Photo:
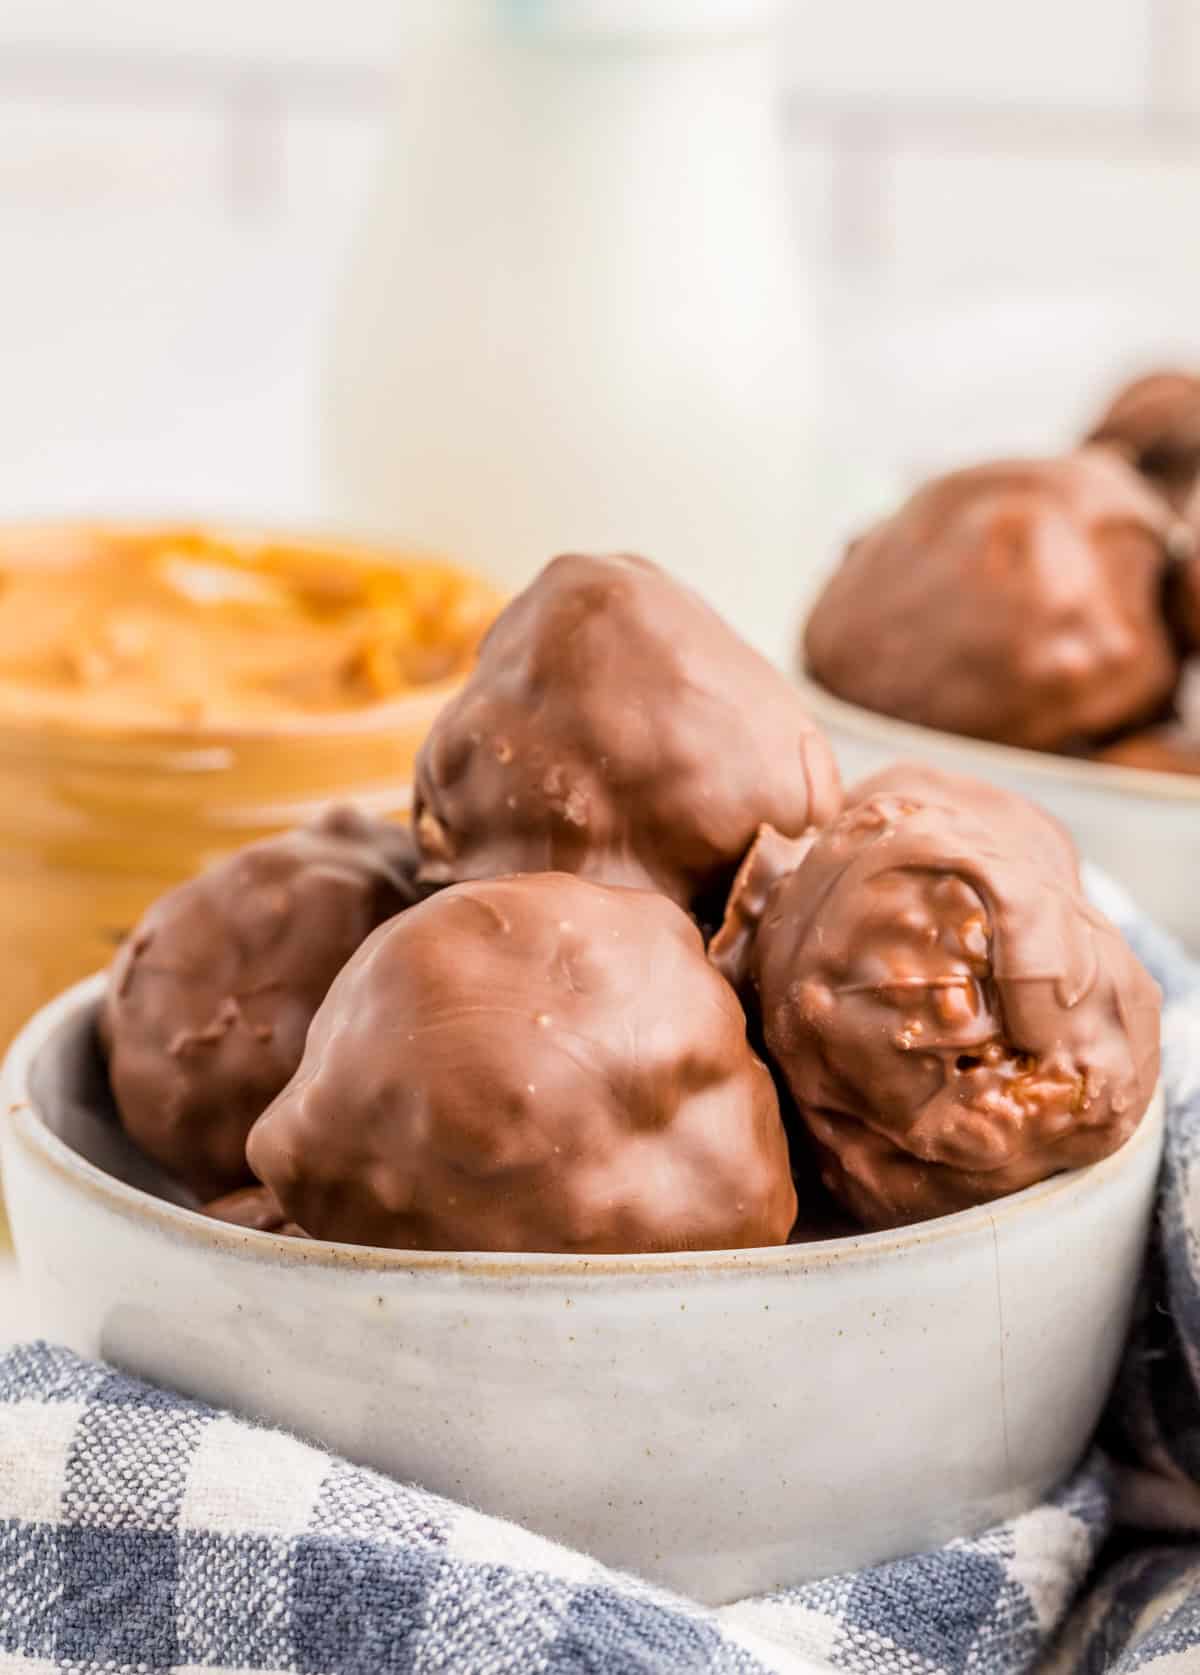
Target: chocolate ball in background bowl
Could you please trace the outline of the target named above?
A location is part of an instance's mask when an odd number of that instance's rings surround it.
[[[299,1071],[253,1128],[247,1148],[251,1164],[290,1217],[316,1238],[400,1249],[588,1253],[642,1253],[768,1246],[785,1242],[797,1214],[786,1143],[771,1075],[748,1046],[744,1014],[731,988],[707,961],[699,932],[685,913],[662,894],[594,884],[562,873],[473,882],[448,889],[374,933],[337,978],[313,1021]]]
[[[1143,771],[1188,776],[1200,776],[1200,728],[1173,722],[1159,727],[1126,735],[1096,752],[1095,761]]]
[[[1096,761],[1145,773],[1200,777],[1200,490],[1195,491],[1171,533],[1173,561],[1167,577],[1164,599],[1165,617],[1187,662],[1169,715],[1153,726],[1123,730],[1101,744],[1092,754]]]
[[[962,1210],[1105,1157],[1125,1143],[1149,1106],[1158,1074],[1160,999],[1156,986],[1114,926],[1084,897],[1072,843],[1059,826],[1029,803],[978,782],[903,763],[855,788],[842,815],[818,835],[799,865],[773,888],[761,918],[751,959],[768,1050],[782,1072],[819,1155],[830,1192],[868,1228],[890,1227]]]
[[[1123,455],[1163,494],[1177,511],[1183,509],[1200,479],[1200,375],[1180,370],[1163,370],[1139,377],[1118,392],[1088,437],[1089,442],[1110,446]]]
[[[506,608],[489,632],[467,685],[439,714],[417,760],[414,814],[423,878],[440,884],[520,872],[565,871],[604,883],[654,888],[687,908],[724,891],[763,820],[793,836],[832,817],[840,806],[840,784],[831,749],[811,720],[792,682],[745,643],[695,594],[640,557],[558,557]]]
[[[1189,499],[1181,520],[1175,531],[1176,562],[1169,578],[1167,603],[1169,619],[1186,653],[1200,656],[1200,488]]]
[[[1045,751],[1062,750],[1154,719],[1169,706],[1179,678],[1180,659],[1163,615],[1172,516],[1161,498],[1109,450],[1094,448],[1060,459],[999,462],[962,470],[924,484],[899,510],[852,544],[808,617],[803,644],[808,673],[829,692],[872,711],[948,732]]]
[[[1171,617],[1189,655],[1200,655],[1200,554],[1190,554],[1178,563],[1173,574],[1173,585],[1171,591]]]
[[[122,1125],[141,1149],[204,1201],[251,1183],[244,1145],[251,1126],[299,1065],[309,1023],[334,977],[371,931],[420,897],[412,838],[408,828],[340,807],[304,828],[248,846],[166,893],[149,908],[114,959],[100,1019],[111,1085]]]

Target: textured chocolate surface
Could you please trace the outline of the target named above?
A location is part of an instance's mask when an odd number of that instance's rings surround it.
[[[1072,845],[1059,826],[1023,800],[973,781],[904,764],[869,779],[850,794],[845,810],[772,894],[755,945],[754,974],[762,1002],[765,1039],[818,1151],[828,1189],[868,1228],[918,1221],[997,1197],[1111,1153],[1128,1138],[1148,1106],[1158,1071],[1160,999],[1157,988],[1114,927],[1083,897]]]
[[[447,890],[373,934],[335,982],[314,1020],[300,1071],[254,1127],[247,1150],[255,1173],[273,1189],[287,1213],[316,1237],[405,1249],[619,1253],[772,1245],[786,1241],[797,1211],[785,1139],[771,1075],[747,1045],[745,1017],[732,990],[708,962],[695,924],[663,895],[597,885],[560,873],[472,882]]]
[[[1136,379],[1118,393],[1090,435],[1090,441],[1115,447],[1163,493],[1177,510],[1182,508],[1200,478],[1200,376],[1182,371],[1160,371]]]
[[[248,847],[164,895],[148,910],[115,957],[100,1020],[112,1087],[123,1125],[141,1148],[202,1199],[213,1198],[251,1179],[243,1148],[250,1126],[297,1068],[309,1022],[336,974],[375,926],[418,899],[413,842],[408,829],[340,808],[310,826]]]
[[[417,762],[415,820],[424,878],[440,883],[526,872],[567,871],[599,882],[655,888],[688,907],[729,882],[763,820],[792,836],[831,817],[840,806],[840,786],[831,750],[809,718],[791,682],[736,636],[706,604],[655,566],[636,557],[558,557],[508,606],[485,639],[476,671],[438,717]]]
[[[203,1206],[201,1213],[210,1218],[250,1230],[278,1233],[288,1236],[306,1238],[307,1234],[286,1216],[273,1193],[261,1184],[240,1188]]]
[[[853,544],[810,615],[805,637],[807,668],[829,691],[880,713],[978,738],[1047,750],[1060,749],[1154,720],[1169,704],[1179,673],[1179,659],[1163,614],[1171,513],[1130,467],[1104,448],[1054,460],[995,463],[957,472],[927,484],[893,515]]]

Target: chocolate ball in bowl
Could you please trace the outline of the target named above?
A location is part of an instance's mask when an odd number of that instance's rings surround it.
[[[1113,447],[1141,471],[1177,510],[1185,505],[1200,478],[1200,375],[1180,370],[1164,370],[1139,377],[1119,391],[1091,433],[1089,441]]]
[[[594,884],[565,874],[532,874],[454,886],[375,932],[337,979],[313,1022],[300,1070],[254,1127],[247,1147],[252,1166],[290,1216],[316,1238],[404,1249],[605,1253],[636,1253],[763,1246],[785,1242],[797,1214],[786,1143],[771,1075],[747,1044],[746,1019],[731,988],[707,962],[699,932],[685,913],[661,894]]]
[[[809,672],[829,691],[869,709],[930,727],[1033,749],[1060,750],[1153,720],[1168,706],[1179,676],[1179,656],[1163,612],[1172,517],[1164,502],[1117,455],[1096,447],[1062,459],[1001,462],[958,471],[924,485],[895,513],[852,545],[810,615],[803,644]]]
[[[563,556],[551,562],[491,627],[467,686],[440,712],[417,762],[415,822],[424,878],[439,883],[525,872],[566,871],[600,882],[654,888],[689,908],[726,888],[762,820],[793,836],[833,816],[840,806],[840,786],[832,751],[809,717],[792,683],[743,641],[696,595],[641,558]]]
[[[1156,986],[1118,932],[1084,896],[1072,845],[1058,825],[1022,799],[974,781],[906,765],[886,770],[854,790],[842,815],[819,835],[798,867],[775,886],[760,925],[752,959],[768,1050],[784,1075],[834,1196],[870,1229],[914,1222],[981,1203],[1108,1155],[1130,1136],[1149,1104],[1158,1070],[1160,998]]]
[[[409,829],[343,807],[296,831],[253,844],[165,894],[149,908],[114,960],[100,1018],[111,1084],[122,1124],[141,1149],[205,1201],[251,1181],[244,1145],[251,1125],[297,1069],[310,1021],[336,974],[374,928],[421,897]]]
[[[211,1219],[244,1229],[282,1234],[287,1236],[304,1238],[308,1236],[296,1224],[289,1221],[274,1195],[269,1189],[258,1184],[239,1188],[201,1207],[201,1213]]]

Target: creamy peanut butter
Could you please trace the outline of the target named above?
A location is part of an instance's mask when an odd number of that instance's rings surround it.
[[[414,755],[440,705],[455,689],[499,603],[487,584],[445,562],[407,559],[381,549],[189,529],[64,526],[0,529],[0,1048],[36,1008],[71,982],[102,967],[151,901],[216,858],[255,839],[297,825],[331,802],[350,799],[385,817],[408,818]]]
[[[310,717],[341,715],[451,680],[466,667],[498,601],[486,584],[448,564],[432,560],[399,560],[373,550],[179,529],[112,529],[62,526],[0,535],[0,727],[12,718],[72,729],[265,728]]]

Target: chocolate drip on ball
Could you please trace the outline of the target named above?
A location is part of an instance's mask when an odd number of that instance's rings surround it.
[[[925,1219],[986,1201],[1110,1154],[1128,1138],[1148,1107],[1159,1067],[1159,996],[1155,985],[1115,928],[1083,895],[1073,849],[1061,828],[1021,799],[972,781],[905,764],[873,777],[851,793],[845,810],[772,894],[755,943],[754,966],[768,1049],[783,1074],[818,1153],[828,1189],[867,1227],[880,1228]]]
[[[811,614],[804,639],[808,669],[829,691],[882,714],[979,738],[1045,750],[1070,748],[1155,719],[1168,707],[1179,677],[1179,657],[1163,613],[1172,517],[1162,500],[1118,456],[1097,447],[1064,459],[990,464],[953,473],[921,487],[903,507],[851,546]]]
[[[255,1126],[248,1144],[250,1162],[288,1214],[315,1237],[402,1249],[623,1253],[747,1247],[784,1243],[797,1214],[786,1143],[771,1076],[747,1044],[745,1017],[732,990],[707,961],[699,933],[685,913],[660,894],[603,886],[558,873],[456,885],[375,932],[338,978],[314,1019],[299,1072]]]
[[[337,809],[305,828],[251,845],[164,895],[152,905],[120,950],[112,966],[100,1020],[112,1088],[122,1123],[140,1148],[205,1201],[250,1181],[244,1144],[251,1125],[297,1069],[310,1020],[336,974],[375,926],[420,898],[410,831],[349,809]]]
[[[789,680],[736,636],[701,599],[642,558],[560,556],[503,612],[486,637],[474,675],[438,717],[417,762],[415,822],[424,878],[439,883],[525,872],[566,871],[600,882],[654,888],[688,908],[727,886],[763,820],[792,837],[832,817],[840,806],[840,786],[833,756]]]

